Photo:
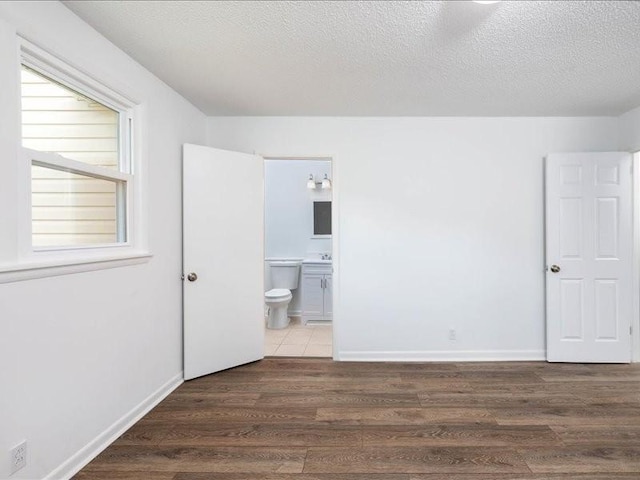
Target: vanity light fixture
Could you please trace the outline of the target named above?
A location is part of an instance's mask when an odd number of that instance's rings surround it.
[[[315,180],[313,174],[309,174],[309,178],[307,181],[307,188],[311,190],[315,189],[319,186],[323,189],[330,189],[332,188],[332,184],[330,179],[328,178],[328,174],[324,174],[324,179],[320,182],[315,182]]]
[[[315,189],[316,187],[315,181],[313,175],[314,174],[309,174],[309,178],[307,182],[307,188],[310,189]]]
[[[329,180],[327,174],[326,175],[325,173],[324,178],[322,181],[321,188],[324,189],[331,189],[332,185],[331,184],[330,178]]]

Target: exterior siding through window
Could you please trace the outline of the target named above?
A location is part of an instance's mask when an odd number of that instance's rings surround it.
[[[119,113],[48,79],[23,66],[21,79],[22,93],[22,135],[24,147],[41,151],[57,153],[70,159],[117,170],[119,158],[118,147]],[[32,166],[32,239],[34,247],[115,243],[117,239],[117,206],[116,183],[38,166]]]

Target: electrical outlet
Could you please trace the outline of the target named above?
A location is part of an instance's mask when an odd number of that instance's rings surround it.
[[[26,466],[27,450],[27,444],[26,440],[11,449],[9,453],[10,453],[10,474],[14,473]]]
[[[450,329],[449,332],[449,340],[454,341],[456,340],[456,330],[454,329]]]

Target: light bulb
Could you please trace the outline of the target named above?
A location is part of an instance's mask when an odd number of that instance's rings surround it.
[[[312,174],[310,174],[307,183],[307,188],[310,189],[315,189],[316,187],[316,185]]]
[[[326,175],[325,173],[324,178],[322,181],[322,189],[330,189],[331,187],[331,182],[328,178],[327,173]]]

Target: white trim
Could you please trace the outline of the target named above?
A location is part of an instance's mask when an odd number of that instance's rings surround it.
[[[21,63],[81,94],[91,97],[108,107],[117,111],[128,110],[134,107],[138,102],[107,86],[76,68],[69,63],[46,51],[22,37],[18,36],[18,43]]]
[[[633,233],[633,247],[632,262],[633,266],[632,283],[633,300],[631,325],[632,329],[631,342],[631,362],[640,362],[640,152],[635,152],[632,157],[632,185],[633,219],[632,223]]]
[[[334,359],[342,361],[376,361],[399,362],[432,362],[436,361],[469,362],[514,361],[546,361],[546,354],[545,350],[492,350],[430,351],[338,351],[334,349]]]
[[[335,158],[335,154],[328,154],[306,155],[290,155],[292,154],[274,155],[270,154],[268,155],[257,152],[254,149],[254,154],[261,156],[265,160],[292,160],[315,161],[331,161]],[[333,170],[332,173],[333,176]]]
[[[22,64],[81,94],[91,98],[118,112],[119,116],[119,169],[115,170],[76,161],[57,154],[28,149],[20,146],[18,152],[18,171],[19,196],[17,200],[19,213],[16,225],[18,242],[15,259],[7,258],[4,266],[0,264],[0,283],[24,280],[128,265],[145,262],[151,255],[148,251],[147,187],[148,181],[145,177],[147,162],[142,146],[144,138],[142,118],[145,111],[138,101],[89,75],[72,64],[18,36],[16,68],[19,74]],[[31,231],[31,163],[47,167],[115,182],[123,187],[125,200],[119,220],[119,243],[95,245],[33,247]],[[20,110],[19,94],[15,105],[19,116]]]
[[[60,465],[43,478],[46,480],[54,480],[69,479],[78,472],[112,443],[173,391],[183,383],[183,372],[180,372],[106,429]]]
[[[117,255],[113,254],[109,256],[102,254],[82,258],[75,256],[69,258],[37,262],[24,262],[8,265],[0,265],[0,284],[56,276],[134,265],[148,262],[152,255],[147,252],[130,252]]]
[[[297,155],[287,154],[278,155],[258,153],[254,149],[254,154],[261,156],[265,160],[297,160],[320,161],[329,161],[331,166],[331,180],[332,184],[331,193],[332,233],[331,237],[332,245],[332,265],[333,269],[332,286],[332,319],[330,322],[324,321],[332,326],[332,338],[333,352],[332,356],[333,360],[340,360],[339,345],[339,329],[335,326],[340,325],[340,274],[339,224],[339,184],[338,154]]]
[[[26,155],[34,164],[67,172],[80,175],[117,182],[131,182],[133,179],[133,175],[116,170],[70,159],[55,153],[39,151],[23,147]]]
[[[337,155],[331,155],[332,195],[332,251],[331,255],[332,269],[332,317],[331,321],[332,333],[332,358],[337,361],[340,357],[340,333],[341,319],[340,315],[341,303],[340,253],[340,184],[339,163]]]

